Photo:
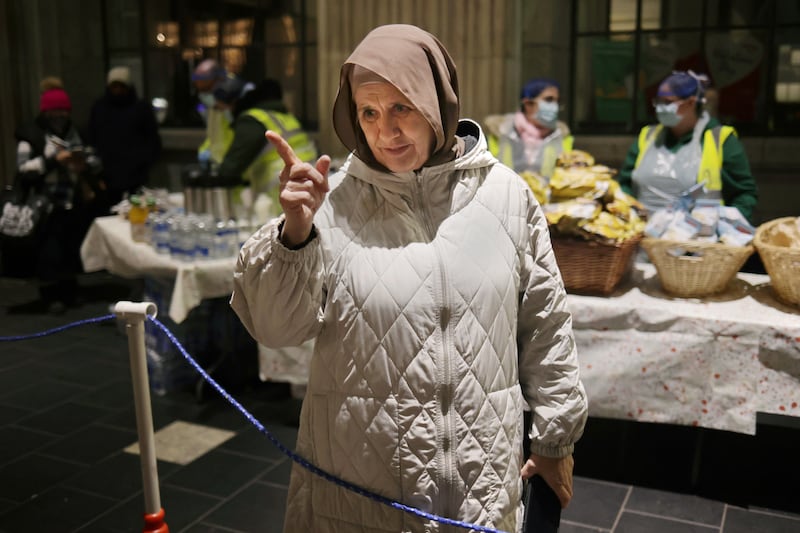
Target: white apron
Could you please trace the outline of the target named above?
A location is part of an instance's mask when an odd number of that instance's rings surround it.
[[[639,164],[632,172],[632,186],[634,195],[646,208],[650,213],[669,205],[688,189],[697,184],[697,178],[702,157],[702,149],[701,140],[710,116],[704,113],[695,126],[691,141],[673,153],[664,143],[667,129],[662,129],[646,150]]]

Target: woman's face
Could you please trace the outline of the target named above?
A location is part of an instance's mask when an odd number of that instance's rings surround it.
[[[425,118],[397,88],[390,84],[373,82],[360,85],[355,91],[354,96],[358,117],[358,122],[375,159],[392,172],[399,173],[418,169],[429,159],[434,145],[435,133]]]
[[[540,102],[545,102],[559,104],[559,98],[560,96],[559,89],[553,86],[550,86],[541,91],[542,92],[533,99],[527,99],[523,101],[524,108],[525,112],[524,113],[531,123],[539,125],[537,114],[539,110],[539,106]]]

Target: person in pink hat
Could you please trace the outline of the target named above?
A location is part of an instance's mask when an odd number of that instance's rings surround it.
[[[93,206],[98,195],[102,193],[103,185],[100,179],[101,162],[85,144],[72,119],[72,105],[69,95],[63,87],[50,84],[40,93],[39,114],[29,123],[23,125],[16,130],[17,171],[15,179],[15,190],[22,201],[35,197],[45,199],[49,207],[42,215],[35,234],[26,239],[3,239],[3,274],[21,277],[36,276],[39,280],[40,300],[11,310],[19,312],[61,312],[67,307],[75,304],[77,299],[77,275],[82,269],[79,253],[80,245],[94,215]]]

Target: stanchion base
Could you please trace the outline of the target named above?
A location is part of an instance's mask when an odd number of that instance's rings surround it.
[[[165,513],[162,507],[157,514],[144,514],[144,520],[145,524],[143,533],[169,533],[169,529],[164,520]]]

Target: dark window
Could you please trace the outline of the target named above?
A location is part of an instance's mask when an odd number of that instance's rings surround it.
[[[270,76],[283,84],[285,102],[309,130],[318,127],[318,107],[314,91],[308,89],[316,86],[316,71],[310,64],[316,60],[316,2],[307,0],[104,0],[106,27],[106,50],[109,66],[124,64],[131,67],[133,79],[138,91],[147,99],[162,98],[168,105],[163,127],[202,127],[203,123],[197,110],[198,100],[191,82],[191,74],[195,66],[205,58],[215,58],[228,70],[253,83]]]
[[[642,125],[655,121],[651,102],[660,81],[674,70],[691,70],[708,75],[716,95],[716,112],[722,121],[735,126],[741,132],[752,134],[800,135],[800,2],[767,0],[574,0],[572,85],[569,119],[578,133],[635,133]]]

